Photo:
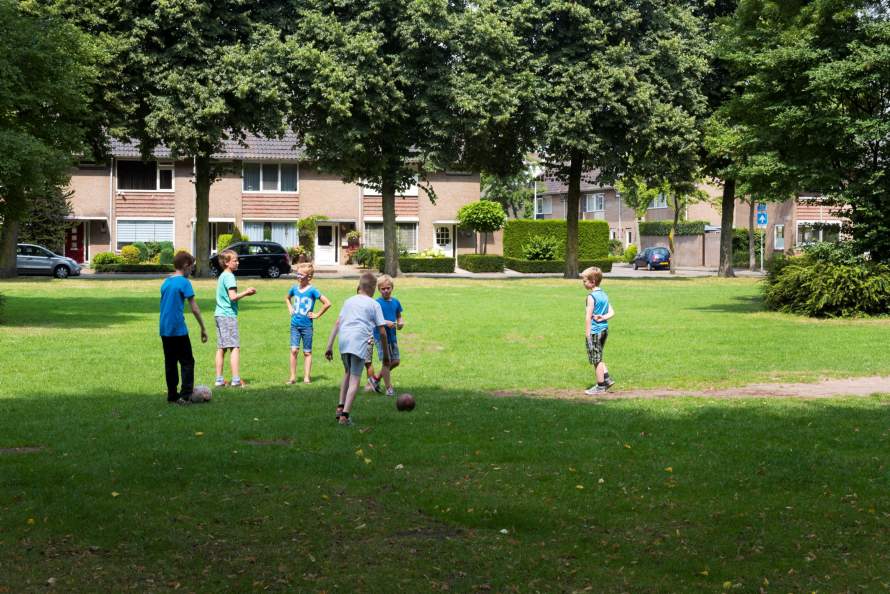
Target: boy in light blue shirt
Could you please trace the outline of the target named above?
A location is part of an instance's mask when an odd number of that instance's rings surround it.
[[[585,332],[586,344],[589,363],[595,367],[596,384],[585,391],[586,396],[605,393],[614,383],[603,360],[603,351],[608,335],[608,320],[614,316],[614,311],[606,294],[600,286],[603,276],[602,271],[597,267],[589,267],[580,274],[584,285],[589,292],[586,301]]]
[[[208,339],[206,330],[199,307],[195,301],[195,294],[188,277],[194,266],[195,258],[187,252],[178,252],[173,261],[175,272],[162,283],[161,292],[159,329],[163,346],[167,389],[167,402],[173,404],[187,404],[191,397],[194,385],[194,359],[183,311],[185,301],[188,301],[192,312],[201,327],[201,341],[206,343]],[[181,391],[177,392],[179,384],[179,367],[182,371],[182,384]]]
[[[313,339],[313,320],[320,318],[331,307],[331,302],[316,288],[310,284],[314,274],[314,267],[311,263],[305,262],[297,265],[297,276],[300,285],[293,285],[288,292],[286,302],[291,317],[290,344],[291,349],[290,362],[290,377],[287,384],[292,385],[296,383],[296,372],[298,352],[302,341],[304,359],[304,375],[303,382],[307,384],[311,382],[312,351]],[[314,310],[315,304],[319,299],[322,303],[322,308],[317,314]]]
[[[231,387],[245,387],[246,383],[240,378],[240,339],[238,325],[238,302],[245,297],[256,294],[256,290],[250,287],[241,293],[237,293],[237,282],[234,272],[239,268],[239,261],[238,254],[233,250],[225,250],[217,256],[224,270],[220,275],[218,282],[216,298],[215,320],[217,331],[216,376],[215,386],[221,387],[226,385],[223,373],[225,353],[230,350],[230,363],[232,374]]]
[[[384,381],[387,396],[394,396],[395,393],[391,378],[391,371],[400,365],[400,354],[397,339],[397,330],[403,329],[404,323],[402,314],[404,310],[399,300],[392,296],[394,285],[391,275],[382,274],[377,280],[378,289],[381,295],[376,300],[380,305],[386,321],[386,334],[388,342],[390,364],[381,366],[380,374],[375,376],[370,354],[366,362],[366,368],[368,376],[368,387],[378,392],[382,390],[379,382]],[[378,354],[382,360],[382,345],[380,339],[380,332],[375,328],[374,338]]]

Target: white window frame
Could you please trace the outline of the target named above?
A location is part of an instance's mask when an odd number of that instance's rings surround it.
[[[648,210],[659,209],[664,209],[668,208],[667,197],[664,193],[659,193],[649,204],[647,207]]]
[[[123,246],[120,246],[120,222],[136,221],[143,222],[152,222],[156,223],[161,222],[166,222],[171,223],[172,237],[170,241],[176,244],[176,223],[175,218],[165,217],[119,217],[115,219],[114,248],[114,252],[120,252]],[[130,245],[136,242],[129,242],[128,245]],[[157,240],[149,240],[153,242]]]
[[[298,194],[300,190],[300,162],[281,162],[255,161],[249,160],[242,162],[242,170],[241,177],[242,183],[241,192],[244,194]],[[244,168],[245,164],[258,165],[260,170],[259,190],[246,190],[244,187]],[[296,167],[296,190],[281,191],[281,169],[283,165],[292,165]],[[264,181],[263,172],[264,167],[275,165],[277,168],[276,190],[262,190]]]
[[[829,226],[837,226],[839,235],[843,228],[842,222],[838,220],[819,221],[815,220],[803,220],[801,221],[797,221],[796,227],[795,246],[809,245],[809,243],[803,243],[800,239],[800,230],[802,226],[811,226],[818,225],[818,238],[815,242],[820,242],[824,241],[824,227]]]
[[[120,177],[118,171],[118,166],[121,161],[132,162],[142,162],[138,159],[117,159],[115,162],[115,185],[117,194],[126,193],[174,193],[176,188],[175,162],[166,161],[154,161],[156,171],[155,180],[155,189],[141,190],[143,189],[123,189],[119,187],[120,181]],[[171,189],[160,189],[160,173],[163,169],[171,171]]]
[[[773,233],[773,250],[780,250],[784,251],[785,247],[785,240],[784,236],[785,224],[778,224],[774,226]]]
[[[552,204],[552,198],[549,196],[541,196],[537,198],[535,209],[535,215],[547,215],[553,213]]]
[[[419,222],[415,220],[396,220],[396,232],[399,233],[399,226],[406,225],[413,225],[413,239],[414,249],[409,249],[408,253],[418,253],[419,249]],[[386,241],[382,230],[383,226],[383,222],[379,220],[369,220],[367,219],[363,221],[363,247],[369,247],[379,249],[384,249],[384,245],[372,245],[365,243],[370,236],[368,229],[368,225],[379,225],[381,229],[381,233],[382,241]]]
[[[605,193],[593,193],[591,194],[585,194],[584,213],[598,212],[605,212]],[[592,201],[592,207],[590,206]]]

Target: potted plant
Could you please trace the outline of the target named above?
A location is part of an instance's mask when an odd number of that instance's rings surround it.
[[[361,238],[361,232],[357,230],[351,230],[346,234],[347,246],[351,249],[356,249],[359,247]]]

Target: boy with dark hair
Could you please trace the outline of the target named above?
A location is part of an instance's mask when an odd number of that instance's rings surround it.
[[[581,272],[580,276],[586,289],[590,291],[586,300],[585,333],[587,353],[589,362],[595,367],[596,384],[585,391],[585,395],[594,395],[604,393],[615,383],[609,375],[608,370],[603,360],[603,351],[608,335],[608,320],[614,316],[614,311],[606,294],[600,286],[603,276],[602,271],[597,267],[590,267]]]
[[[194,359],[184,315],[184,303],[187,299],[192,312],[201,328],[201,341],[206,344],[208,337],[200,310],[194,298],[195,294],[191,284],[187,277],[193,270],[195,259],[190,253],[182,251],[176,254],[173,261],[175,272],[162,283],[160,307],[160,334],[163,346],[168,404],[188,404],[194,385]],[[182,371],[182,384],[181,391],[177,392],[179,381],[179,367]]]

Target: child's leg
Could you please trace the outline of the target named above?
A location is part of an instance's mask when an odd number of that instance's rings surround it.
[[[605,382],[606,365],[602,361],[597,364],[596,369],[596,377],[597,383],[601,385]]]
[[[296,379],[296,372],[298,352],[299,349],[296,347],[292,347],[290,351],[290,361],[289,365],[290,371],[289,381],[293,383]]]
[[[195,362],[189,336],[185,335],[179,339],[179,354],[178,358],[182,373],[182,377],[181,396],[186,398],[192,394],[194,386],[194,372]]]
[[[235,378],[240,379],[240,347],[234,347],[231,349],[230,360],[230,365],[232,373],[232,378],[234,382]]]
[[[346,385],[346,391],[343,411],[346,413],[350,413],[354,401],[358,390],[358,386],[362,375],[354,375],[350,373],[347,378],[343,378]]]
[[[341,382],[339,394],[338,407],[344,407],[348,390],[350,374],[346,371],[343,378]]]
[[[217,379],[222,378],[223,376],[224,359],[225,349],[220,348],[216,350],[215,370]]]
[[[161,336],[164,355],[165,375],[167,390],[167,400],[174,403],[178,398],[178,387],[179,379],[176,350],[174,344],[175,337],[171,337]]]
[[[311,383],[312,352],[309,352],[304,351],[304,383]]]

